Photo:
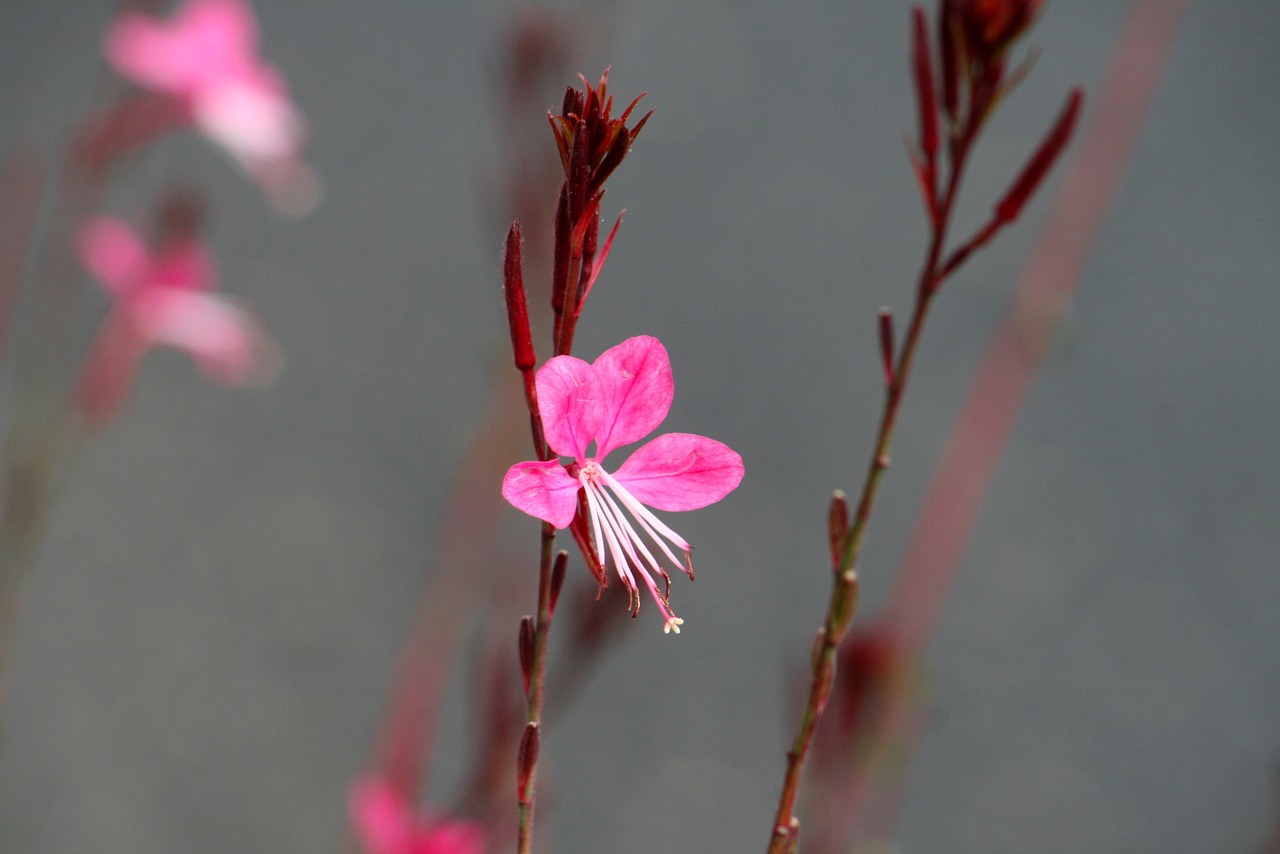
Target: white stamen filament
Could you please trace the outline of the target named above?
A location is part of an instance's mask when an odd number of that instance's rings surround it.
[[[645,552],[651,566],[665,576],[663,572],[612,500],[596,483],[590,483],[587,487],[588,497],[596,493],[598,519],[604,519],[606,535],[609,540],[611,553],[620,575],[634,588],[634,577],[631,568],[639,570],[654,599],[667,617],[673,616],[663,595],[659,594],[651,576],[637,553],[636,547]]]
[[[626,552],[634,564],[642,568],[646,562],[648,567],[666,579],[667,574],[631,526],[621,510],[604,491],[600,489],[601,499],[601,511],[610,519],[613,529],[619,536]],[[645,560],[643,564],[637,551],[644,555]],[[599,490],[598,484],[595,489]]]
[[[670,540],[688,558],[692,547],[681,537],[662,522],[611,475],[602,471],[600,475],[650,536],[664,552],[673,564],[687,573],[692,574],[692,569],[676,557],[663,539]]]
[[[669,587],[669,577],[634,525],[633,519],[674,565],[685,571],[690,572],[667,544],[668,540],[687,555],[689,546],[681,537],[661,522],[617,481],[592,460],[579,470],[579,480],[585,492],[598,552],[603,554],[606,541],[616,571],[630,590],[636,589],[633,569],[639,571],[664,617],[664,632],[678,632],[682,621],[673,614],[664,594],[659,592],[651,572],[661,575]]]
[[[618,543],[617,533],[613,528],[612,520],[605,517],[601,504],[601,498],[591,484],[584,480],[583,482],[597,542],[597,552],[603,560],[605,553],[602,540],[607,540],[610,555],[612,556],[615,568],[626,587],[633,591],[637,589],[633,575]]]

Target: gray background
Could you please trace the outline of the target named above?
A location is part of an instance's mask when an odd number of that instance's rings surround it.
[[[327,183],[324,205],[305,221],[284,221],[200,139],[168,141],[127,176],[106,207],[139,221],[156,189],[179,177],[208,185],[224,289],[250,300],[280,338],[289,362],[278,384],[263,394],[205,385],[182,356],[152,356],[125,417],[81,456],[26,594],[7,700],[0,778],[0,851],[330,851],[342,837],[344,788],[366,757],[460,451],[484,410],[489,373],[505,359],[498,275],[503,222],[492,72],[510,4],[271,2],[260,9],[268,59],[284,70],[314,130],[310,156]],[[1280,702],[1277,448],[1280,183],[1275,166],[1280,5],[1262,0],[1193,3],[1139,149],[1087,267],[1065,340],[1038,381],[1002,465],[930,653],[933,724],[910,768],[900,842],[904,851],[1251,851],[1269,827]],[[555,802],[543,824],[556,851],[749,851],[763,848],[794,702],[782,674],[803,659],[827,590],[822,524],[828,490],[857,487],[879,401],[872,317],[882,303],[906,312],[924,227],[900,138],[914,127],[905,60],[907,3],[656,2],[619,7],[598,26],[614,35],[576,61],[592,77],[608,62],[620,97],[647,89],[657,112],[604,202],[629,214],[578,338],[585,357],[635,333],[657,334],[670,349],[678,386],[668,428],[721,438],[744,455],[748,476],[730,500],[674,522],[699,547],[698,583],[674,582],[685,634],[663,638],[651,609],[623,627],[623,641],[543,747]],[[1043,197],[1021,225],[967,268],[942,299],[927,337],[863,565],[866,614],[882,599],[942,441],[1045,210]],[[109,1],[0,6],[0,140],[7,149],[24,133],[49,143],[88,102]],[[974,223],[1075,82],[1095,85],[1126,3],[1056,0],[1035,30],[1040,62],[985,136],[963,212]],[[435,792],[445,799],[463,752],[442,746]],[[532,576],[514,590],[516,611],[532,600]],[[509,520],[533,551],[534,526]]]

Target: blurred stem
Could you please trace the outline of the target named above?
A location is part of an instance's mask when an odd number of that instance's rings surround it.
[[[167,130],[170,123],[141,125],[138,134],[126,133],[138,119],[117,97],[122,85],[112,74],[100,75],[86,116],[67,138],[61,172],[54,178],[52,196],[42,234],[34,227],[26,246],[4,245],[2,260],[17,282],[22,281],[22,262],[35,252],[23,311],[13,350],[13,400],[2,460],[4,502],[0,506],[0,708],[2,703],[22,584],[44,533],[59,480],[82,436],[80,425],[68,416],[65,390],[77,355],[76,334],[83,296],[83,274],[73,251],[76,235],[86,216],[97,209],[120,158]],[[33,174],[31,223],[9,218],[0,223],[7,240],[36,222],[36,205],[42,180],[36,163]],[[122,8],[140,6],[140,0],[124,0]],[[6,315],[14,308],[6,293]]]
[[[382,732],[371,762],[406,799],[416,798],[421,793],[423,773],[429,762],[446,682],[466,625],[480,595],[493,586],[497,577],[496,539],[488,533],[498,528],[502,499],[491,485],[500,479],[508,461],[523,447],[523,436],[517,428],[519,415],[524,409],[522,397],[506,369],[494,381],[495,406],[476,430],[453,480],[444,515],[439,524],[440,535],[427,566],[437,568],[421,594],[413,624],[401,650],[390,689]]]
[[[44,234],[40,237],[28,298],[14,353],[14,391],[9,430],[3,453],[3,502],[0,506],[0,701],[2,697],[23,582],[46,527],[59,473],[76,436],[75,425],[68,419],[65,407],[65,391],[75,351],[76,326],[82,295],[82,275],[72,250],[78,226],[99,201],[106,184],[107,169],[91,167],[81,155],[84,141],[94,130],[88,126],[73,142],[55,193]]]
[[[33,447],[26,447],[17,452],[11,447],[7,453],[3,502],[0,508],[0,706],[2,706],[11,647],[17,621],[22,586],[46,527],[52,500],[54,449],[52,441],[40,441]]]

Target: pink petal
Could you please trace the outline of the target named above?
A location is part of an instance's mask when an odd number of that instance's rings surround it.
[[[674,395],[674,385],[667,351],[657,339],[649,336],[637,336],[629,339],[604,352],[593,365],[597,380],[602,416],[599,428],[595,432],[598,459],[602,459],[614,448],[642,439],[655,429],[667,415]]]
[[[128,12],[119,17],[107,32],[104,49],[107,60],[121,75],[143,86],[172,94],[180,94],[189,90],[200,72],[193,60],[192,46],[186,41],[173,35],[165,24],[144,13]]]
[[[595,437],[603,416],[603,412],[596,386],[596,375],[591,365],[572,356],[558,356],[550,359],[536,374],[536,388],[545,437],[550,447],[558,454],[580,460],[585,459],[587,447]]]
[[[385,782],[373,777],[365,777],[356,781],[349,794],[349,807],[353,824],[364,850],[373,854],[390,854],[407,849],[412,831],[409,811],[400,796]]]
[[[578,504],[577,495],[580,486],[579,482],[568,474],[563,465],[556,461],[541,462],[529,461],[513,465],[504,477],[502,495],[516,508],[530,515],[547,522],[560,529],[567,528],[575,516]]]
[[[180,30],[199,53],[199,59],[207,70],[218,75],[240,72],[258,64],[259,33],[255,16],[251,5],[243,0],[188,0],[187,4],[175,16],[173,26],[175,30]]]
[[[411,854],[485,854],[485,833],[482,826],[474,822],[453,820],[441,822],[424,831],[412,849]]]
[[[147,249],[132,228],[120,220],[111,217],[99,216],[91,219],[82,227],[76,238],[76,251],[80,261],[106,291],[117,297],[125,295],[138,285],[151,264]]]
[[[357,780],[350,790],[349,808],[354,828],[364,854],[484,854],[485,832],[479,823],[463,820],[444,820],[432,821],[419,816],[391,786],[376,777],[367,776]]]
[[[151,344],[175,347],[188,353],[210,379],[224,384],[239,385],[264,383],[273,377],[277,360],[274,344],[254,316],[227,298],[198,291],[166,287],[154,287],[130,301],[129,312],[141,335]]]
[[[190,0],[167,21],[137,12],[127,13],[118,18],[106,36],[105,52],[109,62],[123,75],[142,85],[180,97],[187,97],[228,75],[242,73],[256,65],[257,30],[251,7],[239,0]]]
[[[744,473],[741,457],[734,451],[718,441],[694,434],[672,433],[659,436],[637,449],[613,475],[640,502],[657,509],[667,511],[681,511],[697,509],[720,500],[739,485]]]
[[[123,14],[107,34],[106,57],[121,74],[142,85],[171,95],[182,103],[199,129],[230,152],[250,173],[257,175],[278,162],[296,158],[305,134],[304,124],[290,101],[282,77],[257,57],[258,31],[251,7],[240,0],[190,0],[166,22],[138,12]]]
[[[271,162],[293,158],[298,153],[304,133],[303,122],[284,93],[281,82],[272,74],[259,73],[252,76],[244,75],[229,79],[200,93],[191,103],[196,125],[213,140],[224,147],[251,173]]]

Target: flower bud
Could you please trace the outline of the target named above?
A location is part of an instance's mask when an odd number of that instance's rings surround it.
[[[529,722],[526,726],[521,739],[518,751],[517,768],[517,791],[519,803],[526,804],[531,800],[531,788],[534,772],[536,768],[540,741],[538,723]]]
[[[1042,4],[1042,0],[962,0],[956,4],[964,32],[968,54],[974,59],[993,59],[1001,54],[1029,28]]]

